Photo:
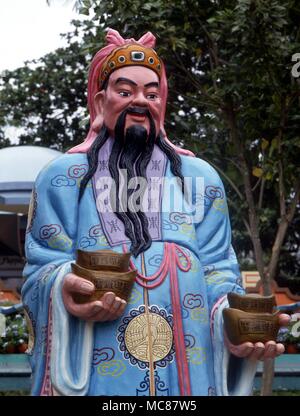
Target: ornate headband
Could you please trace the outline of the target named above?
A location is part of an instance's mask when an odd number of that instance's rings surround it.
[[[127,45],[114,49],[111,53],[106,59],[103,64],[100,77],[100,88],[102,88],[105,82],[113,71],[122,67],[129,66],[138,65],[146,67],[153,70],[161,78],[161,71],[162,67],[160,59],[156,53],[152,48],[147,48],[141,45],[137,44],[127,44]]]

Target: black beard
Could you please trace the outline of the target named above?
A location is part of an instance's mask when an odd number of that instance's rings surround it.
[[[115,139],[109,162],[109,169],[111,174],[119,188],[119,178],[118,163],[122,150],[124,149],[122,164],[127,166],[128,171],[135,175],[134,168],[137,176],[146,177],[146,168],[150,160],[155,142],[170,162],[170,168],[173,175],[181,179],[182,185],[182,191],[184,181],[181,170],[181,160],[174,150],[164,139],[161,133],[156,137],[154,122],[150,114],[148,116],[150,123],[150,130],[148,136],[145,128],[144,133],[140,130],[140,126],[136,125],[128,129],[124,138],[124,129],[126,114],[122,113],[119,118],[115,130]],[[148,231],[148,221],[144,214],[140,212],[127,215],[132,213],[128,212],[124,216],[116,214],[123,223],[125,227],[127,237],[131,240],[132,244],[131,250],[135,256],[144,251],[151,245],[151,238]],[[87,158],[89,167],[87,172],[81,181],[78,198],[78,204],[81,200],[88,183],[91,180],[97,169],[99,151],[109,137],[108,129],[103,125],[92,145],[87,153]],[[134,223],[140,231],[139,235],[135,234]],[[137,152],[138,156],[135,160],[132,152]]]
[[[132,242],[130,250],[135,257],[142,252],[147,250],[151,246],[152,240],[149,231],[149,226],[147,218],[144,212],[132,210],[128,204],[128,200],[135,189],[127,189],[127,185],[132,178],[141,177],[147,180],[146,173],[146,169],[152,154],[155,142],[155,127],[153,119],[148,110],[137,108],[127,108],[118,118],[115,129],[115,138],[109,162],[109,167],[110,173],[116,185],[116,193],[119,197],[116,202],[116,215],[123,222],[125,229],[125,234]],[[150,129],[148,135],[146,128],[137,124],[129,127],[126,131],[124,136],[124,131],[126,116],[129,113],[135,113],[144,114],[148,117],[150,124]],[[126,170],[127,174],[127,180],[125,183],[126,189],[120,188],[120,169]]]

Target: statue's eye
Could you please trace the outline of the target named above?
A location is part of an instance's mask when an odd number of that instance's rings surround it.
[[[119,94],[120,95],[124,97],[128,97],[132,94],[128,91],[120,91]]]
[[[154,94],[149,94],[147,95],[147,99],[152,100],[156,100],[158,98],[157,94],[152,93]]]

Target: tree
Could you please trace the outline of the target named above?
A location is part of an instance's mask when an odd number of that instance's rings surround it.
[[[87,73],[87,57],[77,42],[73,42],[68,48],[61,48],[37,60],[32,61],[25,66],[12,71],[4,71],[1,78],[0,89],[0,137],[6,138],[7,143],[6,131],[7,125],[22,129],[19,138],[19,144],[36,144],[54,148],[60,150],[65,150],[71,146],[80,143],[85,136],[87,128],[82,119],[87,116],[86,105],[86,91],[85,84]]]

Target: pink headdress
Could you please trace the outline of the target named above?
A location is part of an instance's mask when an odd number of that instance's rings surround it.
[[[86,153],[92,144],[98,133],[93,125],[93,123],[96,117],[96,113],[94,103],[94,98],[99,90],[99,82],[101,70],[104,62],[110,53],[115,49],[123,45],[130,43],[136,43],[148,48],[155,48],[156,39],[152,33],[148,32],[137,41],[133,38],[129,39],[125,39],[115,30],[109,29],[106,36],[107,45],[96,53],[91,63],[88,80],[88,105],[90,116],[90,128],[87,136],[84,142],[70,149],[67,153]],[[180,154],[194,156],[192,152],[174,146],[167,138],[164,128],[164,122],[168,89],[167,84],[167,80],[164,65],[162,65],[160,84],[163,114],[162,115],[162,123],[160,127],[166,141],[170,145]]]

